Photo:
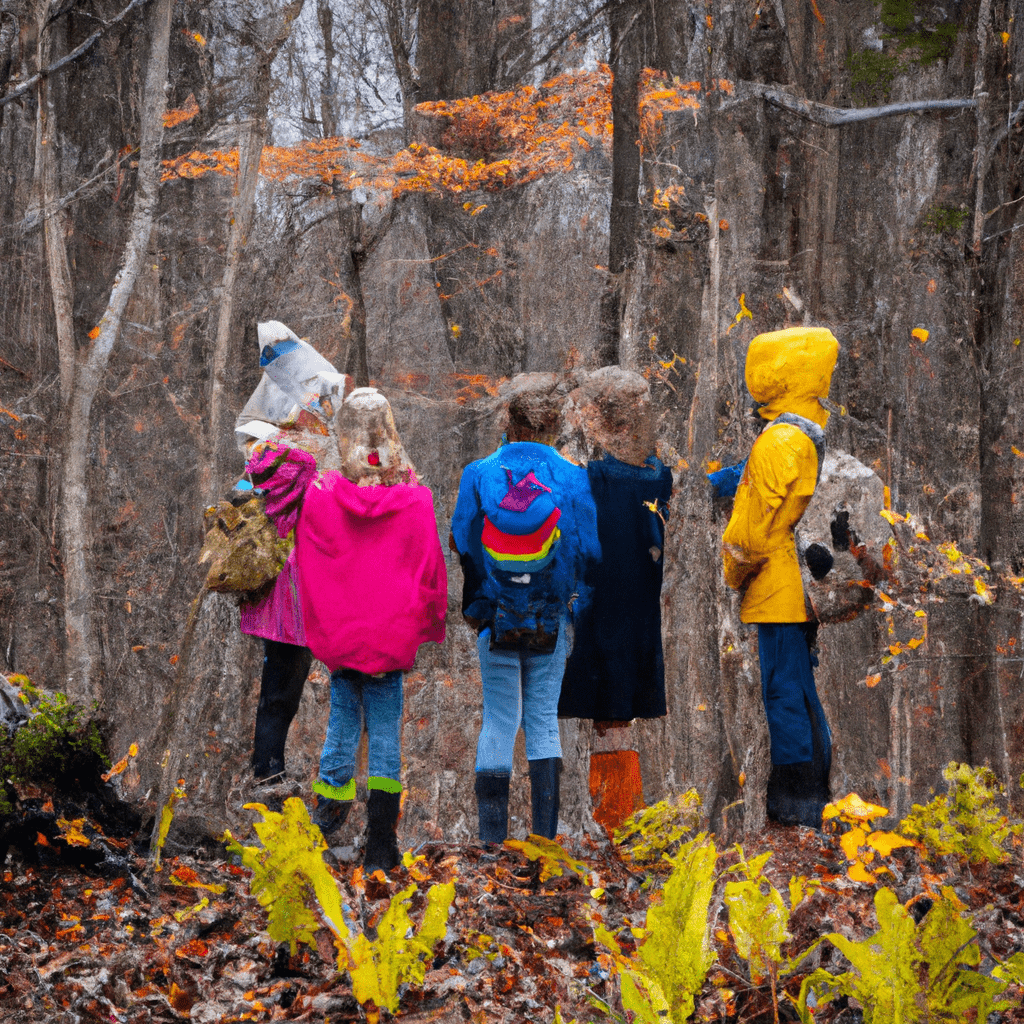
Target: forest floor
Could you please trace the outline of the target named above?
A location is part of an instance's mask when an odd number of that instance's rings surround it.
[[[353,995],[348,975],[338,972],[332,934],[325,927],[293,951],[267,934],[267,912],[250,892],[251,872],[234,857],[170,857],[154,873],[152,861],[132,854],[131,837],[108,837],[102,845],[124,853],[90,869],[74,865],[76,849],[96,832],[65,820],[58,835],[36,837],[47,864],[31,865],[16,851],[0,871],[0,1019],[6,1022],[215,1022],[292,1020],[336,1023],[368,1019]],[[613,958],[594,938],[595,914],[617,938],[626,959],[636,951],[635,933],[671,867],[665,862],[642,868],[622,857],[615,845],[587,840],[566,843],[566,852],[587,865],[588,873],[566,869],[553,876],[518,849],[487,853],[478,845],[425,844],[389,880],[340,863],[331,868],[351,919],[372,932],[394,893],[413,885],[412,918],[418,919],[431,885],[454,881],[455,896],[445,939],[436,944],[422,984],[405,989],[395,1018],[408,1024],[471,1022],[486,1024],[625,1021]],[[860,941],[878,930],[873,900],[878,886],[851,881],[837,836],[808,829],[771,826],[743,842],[743,857],[772,850],[763,875],[790,901],[789,879],[803,876],[821,883],[791,914],[783,956],[807,952],[826,931]],[[1018,845],[1008,863],[999,866],[923,861],[915,848],[894,851],[886,878],[899,900],[925,917],[932,896],[951,886],[977,934],[982,971],[1024,947],[1024,881]],[[722,883],[742,855],[735,846],[719,851],[709,936],[716,959],[696,1002],[695,1019],[746,1022],[774,1021],[770,982],[755,982],[730,933]],[[838,972],[849,966],[832,944],[823,943],[778,983],[778,1020],[797,1020],[794,1003],[802,978],[818,965]],[[813,1019],[830,1024],[864,1019],[853,1001],[820,1004]],[[999,1020],[1024,1022],[1024,1011],[1003,1009]],[[1017,1004],[1022,990],[1010,985],[1004,996]]]

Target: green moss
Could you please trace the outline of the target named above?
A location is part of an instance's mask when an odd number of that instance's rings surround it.
[[[915,20],[915,0],[881,0],[880,11],[883,24],[889,29],[896,32],[907,32],[913,28]]]
[[[959,232],[966,222],[969,216],[969,211],[966,205],[956,207],[936,205],[929,210],[924,219],[925,226],[936,234],[946,234],[953,235]]]
[[[892,83],[896,75],[910,70],[912,65],[925,66],[950,57],[961,26],[951,21],[939,20],[941,11],[928,0],[876,0],[882,27],[883,51],[865,50],[849,54],[846,62],[851,74],[851,86],[855,100],[865,105],[883,103],[889,100]]]
[[[101,773],[110,763],[104,751],[102,738],[95,722],[89,720],[85,709],[59,693],[48,697],[26,680],[22,683],[20,695],[29,708],[30,720],[11,736],[0,735],[0,817],[11,812],[11,784],[31,783],[51,786],[58,790],[76,792],[95,785]]]
[[[851,74],[851,86],[857,101],[867,105],[884,103],[889,100],[892,83],[901,66],[900,58],[873,50],[866,50],[849,55],[846,62]]]
[[[880,16],[887,33],[883,38],[893,40],[900,51],[917,51],[913,59],[918,63],[924,65],[949,56],[961,26],[953,22],[936,20],[934,5],[925,0],[880,0]]]

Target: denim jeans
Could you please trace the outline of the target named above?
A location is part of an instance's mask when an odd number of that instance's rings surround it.
[[[403,702],[402,673],[396,670],[378,678],[350,669],[339,669],[332,674],[330,715],[319,770],[319,779],[333,787],[344,787],[354,778],[356,753],[364,725],[368,736],[368,787],[392,790],[393,786],[379,784],[388,780],[397,783],[401,772],[401,737]]]
[[[511,771],[516,735],[521,725],[525,736],[527,759],[531,761],[561,756],[557,711],[562,679],[569,650],[569,626],[562,620],[556,647],[551,653],[490,649],[490,629],[484,629],[477,639],[483,690],[483,721],[477,749],[476,771]]]
[[[810,653],[802,623],[758,623],[759,656],[763,699],[770,735],[772,765],[820,763],[827,779],[831,764],[831,733],[816,689]]]

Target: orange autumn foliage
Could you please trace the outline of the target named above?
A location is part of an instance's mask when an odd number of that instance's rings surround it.
[[[182,107],[167,111],[163,116],[163,121],[165,128],[173,128],[194,118],[200,113],[200,109],[193,93],[190,93],[187,99]]]
[[[268,180],[282,182],[318,178],[326,184],[336,183],[350,188],[363,185],[398,196],[408,191],[456,195],[467,192],[494,191],[535,180],[549,173],[572,170],[578,153],[599,146],[610,147],[612,134],[611,101],[612,76],[607,65],[594,72],[576,71],[559,75],[538,87],[526,86],[510,92],[484,94],[463,99],[420,104],[416,109],[421,115],[448,121],[441,138],[443,149],[414,142],[392,155],[380,155],[364,149],[358,141],[341,137],[306,141],[290,147],[266,147],[261,157],[260,174]],[[645,73],[640,104],[643,138],[654,140],[667,112],[699,108],[700,82],[683,83],[648,69]],[[163,181],[201,177],[210,173],[231,176],[238,172],[238,150],[194,151],[164,163]],[[458,152],[470,153],[470,158],[454,155]]]

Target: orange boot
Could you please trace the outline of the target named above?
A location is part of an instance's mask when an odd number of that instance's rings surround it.
[[[593,807],[593,817],[605,830],[609,837],[631,814],[645,806],[638,751],[633,750],[616,750],[604,752],[592,752],[590,760],[589,786]]]

